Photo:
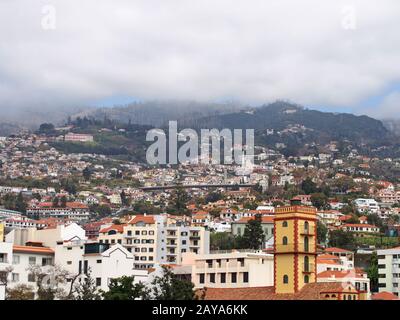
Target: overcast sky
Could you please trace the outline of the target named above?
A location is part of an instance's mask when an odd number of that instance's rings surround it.
[[[238,100],[244,103],[259,104],[277,99],[286,99],[309,107],[374,115],[378,117],[399,117],[400,103],[400,2],[396,0],[327,1],[315,0],[202,0],[196,1],[180,0],[84,0],[0,0],[0,107],[2,111],[19,110],[23,108],[57,108],[81,105],[110,104],[133,99],[192,99],[210,101]]]

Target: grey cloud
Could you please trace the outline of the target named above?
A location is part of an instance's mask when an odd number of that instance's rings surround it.
[[[181,99],[214,100],[226,97],[249,103],[261,103],[278,99],[288,99],[306,105],[320,105],[351,106],[383,91],[389,84],[399,80],[400,70],[400,45],[398,38],[400,6],[397,0],[353,0],[356,16],[356,27],[353,31],[343,28],[343,8],[349,5],[348,1],[332,1],[328,3],[318,0],[293,1],[237,0],[168,1],[156,0],[92,0],[78,1],[56,0],[50,1],[56,10],[56,29],[46,31],[41,28],[42,8],[49,2],[37,0],[15,0],[3,0],[0,5],[0,111],[21,110],[32,108],[66,108],[70,106],[85,105],[112,96],[120,95],[137,97],[143,99]]]

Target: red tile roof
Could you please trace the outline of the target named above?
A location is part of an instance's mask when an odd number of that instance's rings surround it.
[[[335,247],[330,247],[325,249],[325,252],[340,253],[352,253],[352,251],[347,250]]]
[[[135,224],[139,222],[142,222],[148,224],[154,224],[155,222],[154,218],[153,216],[137,215],[130,221],[129,220],[129,224]]]
[[[382,292],[372,295],[371,299],[374,300],[400,300],[399,297],[394,294],[390,292]]]
[[[114,230],[119,233],[123,233],[124,226],[126,226],[126,224],[122,224],[118,225],[116,224],[114,224],[110,226],[102,229],[98,232],[101,233],[106,233],[112,230]]]
[[[353,269],[351,270],[346,270],[340,271],[330,270],[324,271],[320,273],[317,275],[318,279],[323,278],[337,278],[335,279],[346,278],[363,277],[364,273],[364,272],[360,270]]]
[[[36,254],[48,254],[53,255],[54,253],[54,252],[51,248],[45,247],[24,246],[22,246],[14,245],[13,248],[13,252],[27,253]]]
[[[325,283],[310,283],[305,285],[299,292],[292,294],[275,294],[273,286],[265,287],[232,288],[206,288],[198,291],[197,294],[201,299],[208,300],[323,300],[323,293],[334,293],[355,292],[354,286],[350,284],[343,285],[343,283],[337,282],[327,282]]]

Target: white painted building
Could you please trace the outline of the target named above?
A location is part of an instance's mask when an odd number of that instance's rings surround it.
[[[368,199],[360,198],[355,200],[354,199],[354,203],[358,211],[359,211],[362,213],[373,213],[377,214],[379,212],[380,208],[377,201],[373,199]]]
[[[202,255],[197,255],[189,254],[185,255],[183,260],[182,265],[192,265],[192,281],[196,288],[210,287],[217,288],[238,288],[249,287],[274,286],[273,278],[274,262],[273,255],[260,252],[233,252],[229,253],[217,253]]]
[[[390,249],[382,250],[377,250],[378,260],[379,288],[379,292],[383,292],[387,291],[399,296],[400,290],[400,247]]]

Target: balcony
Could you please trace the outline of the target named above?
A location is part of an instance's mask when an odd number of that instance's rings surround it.
[[[175,238],[178,236],[176,232],[167,232],[166,237],[170,237]]]
[[[176,247],[178,244],[174,242],[167,242],[166,245],[168,247]]]

